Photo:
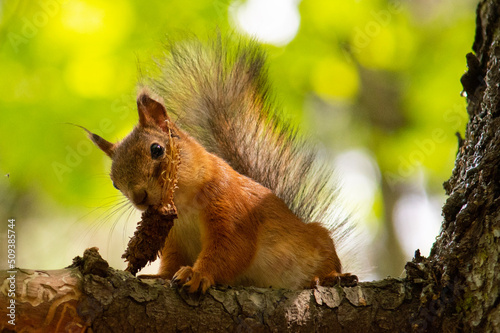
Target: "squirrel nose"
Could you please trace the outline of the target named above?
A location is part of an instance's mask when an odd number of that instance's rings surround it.
[[[148,194],[146,190],[142,189],[137,189],[139,190],[135,190],[132,194],[132,198],[133,202],[137,205],[141,205],[146,203],[148,196]]]

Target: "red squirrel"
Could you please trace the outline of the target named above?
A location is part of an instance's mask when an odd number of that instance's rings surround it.
[[[300,138],[295,128],[286,123],[273,103],[268,86],[264,52],[255,41],[234,41],[220,38],[210,43],[191,40],[183,43],[173,43],[160,66],[160,79],[150,79],[137,98],[139,122],[130,134],[118,143],[111,143],[95,134],[90,136],[94,143],[112,159],[111,176],[112,183],[140,210],[159,205],[164,190],[159,181],[162,163],[168,163],[165,151],[171,140],[177,145],[180,157],[173,200],[179,216],[168,235],[161,253],[161,263],[158,274],[141,277],[169,279],[193,292],[205,292],[211,285],[220,284],[297,289],[316,285],[355,284],[358,277],[343,272],[330,231],[319,223],[327,216],[333,195],[325,185],[330,177],[328,169],[315,166],[316,152]]]

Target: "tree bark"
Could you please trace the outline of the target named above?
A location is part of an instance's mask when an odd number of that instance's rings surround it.
[[[429,322],[435,322],[447,331],[463,330],[468,331],[500,332],[500,268],[499,264],[500,238],[500,120],[500,59],[500,5],[498,1],[488,0],[480,2],[477,9],[476,34],[472,52],[467,55],[468,72],[462,77],[462,84],[467,95],[469,120],[467,126],[464,140],[459,139],[459,147],[454,169],[451,177],[444,185],[448,198],[443,208],[443,220],[441,232],[433,247],[428,261],[432,269],[434,282],[429,285],[428,292],[424,297],[428,300],[423,306],[422,312],[433,308],[434,313],[429,318]]]
[[[333,287],[294,291],[273,289],[218,286],[209,290],[206,295],[193,296],[162,281],[139,280],[129,273],[112,269],[99,255],[96,249],[90,249],[69,268],[57,271],[40,271],[18,270],[15,279],[15,304],[16,326],[8,324],[10,310],[4,305],[10,305],[11,273],[0,271],[0,327],[2,332],[15,331],[40,332],[66,331],[77,332],[129,332],[211,331],[386,332],[500,332],[500,169],[500,4],[493,0],[484,0],[478,4],[476,35],[472,53],[467,55],[468,72],[461,78],[467,96],[469,120],[464,139],[459,138],[459,147],[453,175],[444,185],[449,197],[443,208],[442,230],[434,245],[429,258],[421,257],[417,250],[414,260],[406,265],[406,278],[361,283],[357,286],[349,288]]]
[[[1,329],[28,332],[84,332],[90,329],[95,332],[131,332],[224,331],[279,332],[283,331],[304,332],[392,332],[400,330],[411,331],[411,316],[418,306],[418,295],[422,288],[421,283],[406,279],[388,279],[376,282],[366,282],[354,287],[341,287],[294,290],[219,286],[211,289],[204,295],[191,295],[160,280],[153,281],[137,279],[128,272],[111,269],[100,256],[96,248],[86,250],[83,258],[75,258],[75,264],[67,269],[52,271],[17,270],[16,279],[16,326],[6,323],[7,314],[5,306],[0,307]],[[8,304],[9,300],[2,285],[0,304]],[[6,281],[7,273],[3,271],[0,280]]]

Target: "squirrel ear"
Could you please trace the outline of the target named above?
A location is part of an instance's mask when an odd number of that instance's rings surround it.
[[[164,130],[166,130],[167,126],[167,122],[169,119],[167,115],[166,110],[163,104],[151,98],[147,91],[143,90],[139,95],[137,99],[137,103],[139,116],[139,125],[146,127],[153,125],[158,126]]]
[[[87,132],[88,136],[95,145],[99,148],[111,158],[113,158],[115,147],[116,146],[112,143],[107,141],[98,135],[93,133],[84,127],[82,126],[70,123],[66,123],[68,124],[79,127]]]
[[[98,135],[90,132],[88,132],[89,136],[89,137],[93,142],[99,148],[111,158],[113,158],[115,145],[113,143],[109,142]]]

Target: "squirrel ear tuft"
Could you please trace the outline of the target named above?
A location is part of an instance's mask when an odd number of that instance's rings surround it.
[[[90,132],[88,132],[89,136],[89,137],[94,143],[99,148],[111,158],[113,158],[115,149],[115,145],[113,143],[109,142],[98,135]]]
[[[163,104],[156,100],[151,97],[147,90],[142,90],[137,99],[137,103],[139,116],[139,124],[144,127],[146,127],[154,125],[158,126],[164,130],[167,128],[167,122],[169,119],[167,115],[166,110]]]
[[[84,127],[82,126],[71,123],[66,123],[80,128],[86,131],[88,135],[88,136],[93,143],[111,158],[113,158],[115,147],[116,146],[112,143],[107,141],[98,135],[93,133]]]

